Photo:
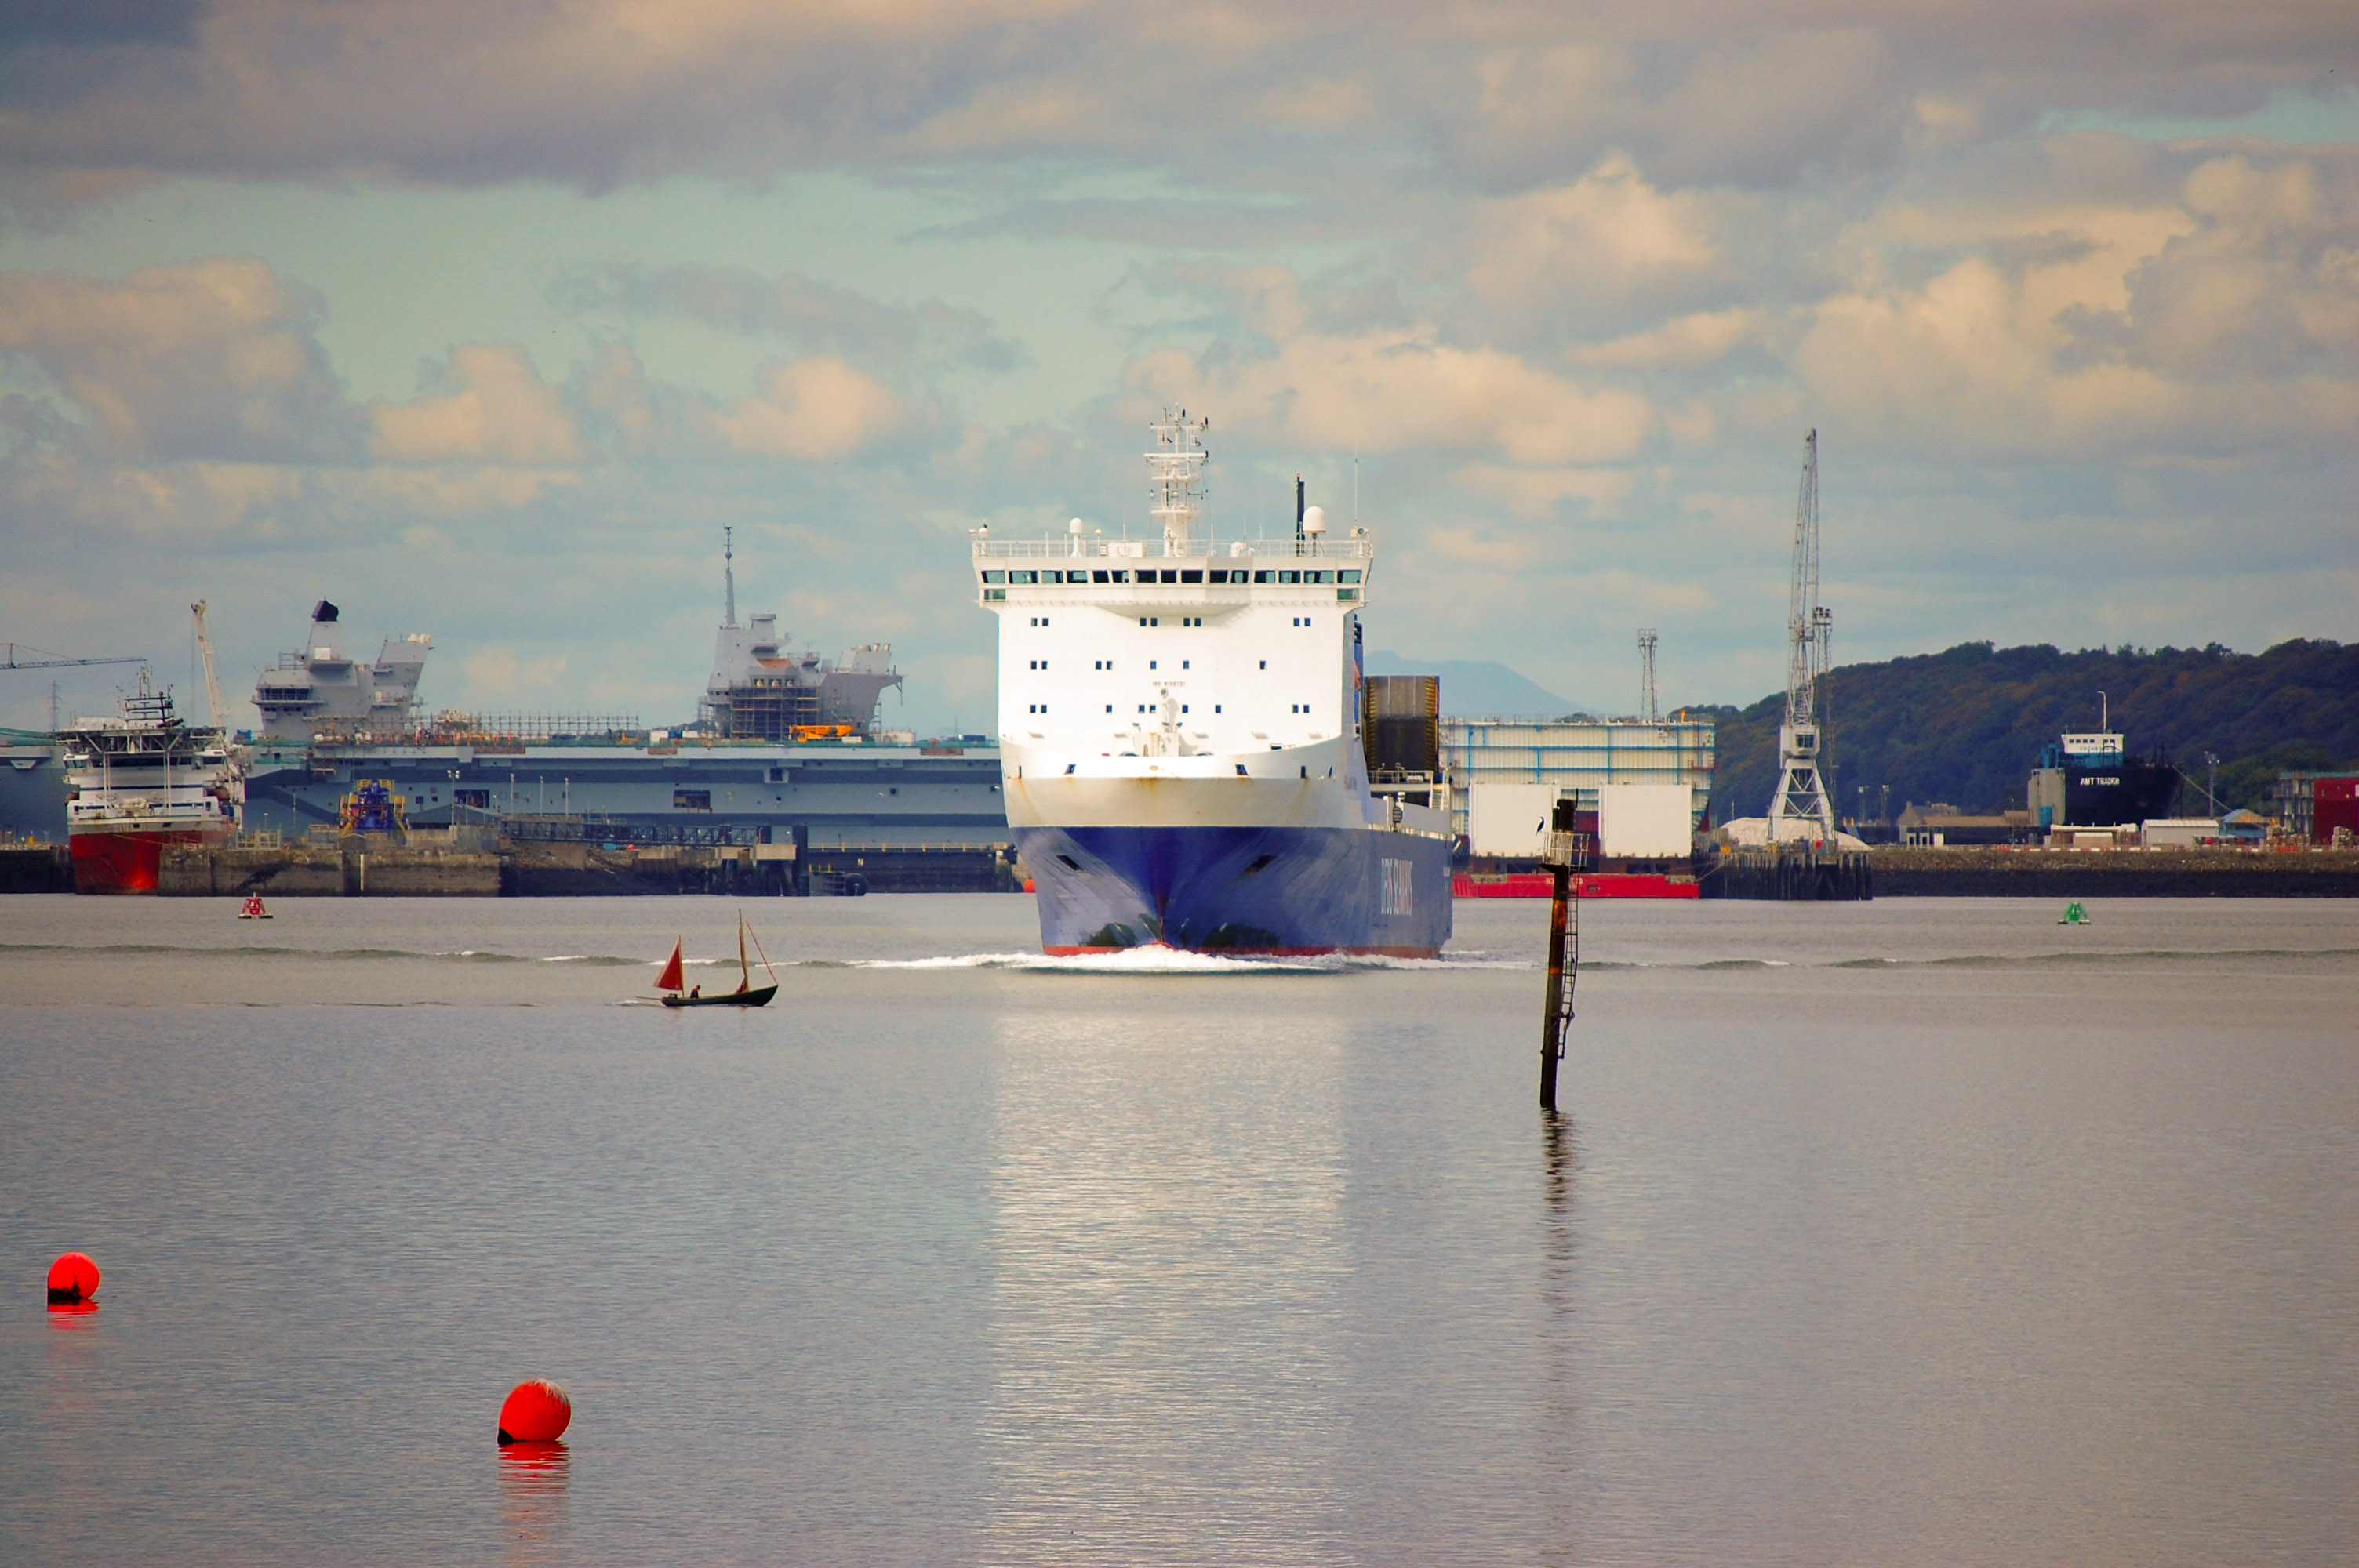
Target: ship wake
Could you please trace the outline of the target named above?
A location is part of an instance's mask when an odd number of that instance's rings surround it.
[[[1038,953],[984,953],[908,959],[859,960],[853,967],[875,969],[997,969],[1080,974],[1239,975],[1266,973],[1321,974],[1366,969],[1442,970],[1533,968],[1528,961],[1500,960],[1483,956],[1445,956],[1437,959],[1397,957],[1380,955],[1234,956],[1149,945],[1068,956]]]

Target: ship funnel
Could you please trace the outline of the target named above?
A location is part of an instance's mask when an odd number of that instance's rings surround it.
[[[313,622],[338,622],[340,615],[339,607],[323,598],[316,603],[310,616]]]
[[[1326,521],[1323,508],[1314,505],[1308,507],[1303,514],[1302,524],[1303,531],[1306,536],[1316,537],[1323,535],[1326,530]]]

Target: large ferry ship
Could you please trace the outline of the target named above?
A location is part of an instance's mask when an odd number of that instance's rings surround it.
[[[121,698],[121,713],[111,719],[80,719],[63,733],[68,834],[77,891],[83,892],[153,892],[165,845],[227,846],[236,838],[239,781],[222,730],[189,726],[178,717],[168,690],[153,690],[143,668],[138,690]]]
[[[1000,617],[1000,762],[1009,830],[1037,887],[1044,950],[1055,955],[1154,944],[1213,951],[1436,956],[1451,933],[1451,829],[1447,812],[1371,793],[1362,736],[1360,615],[1372,587],[1375,550],[1364,527],[1330,539],[1321,508],[1299,506],[1293,537],[1220,540],[1199,529],[1205,422],[1167,409],[1148,456],[1160,537],[1108,539],[1072,521],[1063,539],[994,540],[980,527],[971,544],[979,604]]]

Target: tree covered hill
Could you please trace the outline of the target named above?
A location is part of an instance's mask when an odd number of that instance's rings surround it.
[[[1829,742],[1838,812],[1849,816],[1859,807],[1858,786],[1867,785],[1867,816],[1874,818],[1886,784],[1895,815],[1908,803],[1944,802],[1975,812],[2024,806],[2027,779],[2045,745],[2062,731],[2097,729],[2102,690],[2109,698],[2110,722],[2136,755],[2160,750],[2201,784],[2206,752],[2218,755],[2221,807],[2265,807],[2268,785],[2282,769],[2359,768],[2359,645],[2295,639],[2252,656],[2220,647],[2060,651],[2047,644],[1998,649],[1988,643],[1963,643],[1937,654],[1837,667],[1821,691],[1832,719]],[[1776,771],[1782,692],[1744,708],[1691,708],[1719,720],[1713,821],[1765,814]],[[2180,810],[2201,810],[2199,788],[2182,792]]]

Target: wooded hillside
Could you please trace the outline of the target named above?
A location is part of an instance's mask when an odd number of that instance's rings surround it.
[[[2048,644],[1997,649],[1988,643],[1963,643],[1938,654],[1837,667],[1822,690],[1837,808],[1845,816],[1859,809],[1858,786],[1868,785],[1867,816],[1873,819],[1885,784],[1896,816],[1907,803],[1947,803],[1973,812],[2023,807],[2027,779],[2046,743],[2064,730],[2098,728],[2101,689],[2110,697],[2110,723],[2136,755],[2161,750],[2201,785],[2206,752],[2218,755],[2221,807],[2265,807],[2267,787],[2281,769],[2359,767],[2359,645],[2297,639],[2252,656],[2219,647],[2060,651]],[[1712,820],[1764,815],[1773,784],[1782,692],[1744,708],[1690,708],[1720,719]],[[2182,791],[2181,811],[2201,811],[2202,791]]]

